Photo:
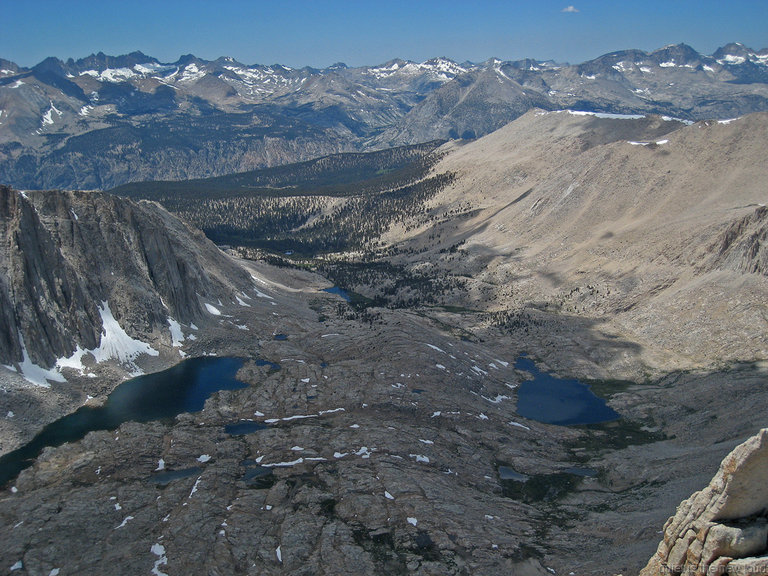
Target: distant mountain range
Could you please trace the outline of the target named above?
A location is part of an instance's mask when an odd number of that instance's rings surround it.
[[[685,120],[734,117],[768,109],[768,49],[756,51],[739,44],[727,44],[708,57],[681,43],[649,53],[637,50],[618,51],[578,65],[528,59],[511,62],[492,59],[482,63],[457,63],[442,57],[418,63],[396,59],[378,66],[352,68],[340,63],[323,69],[243,64],[229,57],[209,62],[187,54],[174,63],[163,63],[140,52],[114,57],[100,53],[77,61],[49,58],[29,69],[0,58],[0,182],[22,188],[109,188],[131,181],[203,178],[305,160],[336,152],[363,151],[441,139],[477,138],[495,130],[535,107],[547,110],[570,109],[617,114],[661,114]]]

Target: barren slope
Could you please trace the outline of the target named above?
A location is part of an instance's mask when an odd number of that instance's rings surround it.
[[[390,230],[387,241],[407,240],[417,253],[425,248],[430,256],[407,257],[412,262],[439,261],[442,269],[472,277],[466,299],[489,309],[536,308],[567,315],[601,320],[605,331],[639,344],[642,362],[648,370],[711,365],[719,361],[762,359],[768,354],[768,324],[764,304],[768,290],[765,268],[766,183],[768,175],[762,156],[768,130],[768,115],[759,113],[728,122],[701,122],[688,126],[659,118],[619,119],[564,112],[531,112],[500,130],[473,143],[451,149],[435,170],[455,172],[457,179],[433,200],[431,218],[407,234],[404,227]]]

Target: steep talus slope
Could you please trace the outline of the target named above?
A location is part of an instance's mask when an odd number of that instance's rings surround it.
[[[655,117],[624,119],[567,113],[531,112],[501,130],[463,147],[454,146],[436,168],[456,175],[455,181],[431,202],[432,217],[416,222],[415,232],[396,226],[387,237],[392,242],[408,239],[415,252],[427,249],[444,271],[472,276],[468,302],[481,290],[488,309],[534,307],[576,317],[596,318],[643,348],[649,366],[708,365],[711,361],[764,358],[768,352],[766,320],[761,313],[768,285],[762,272],[766,168],[761,159],[768,123],[768,114],[755,114],[730,122],[700,122],[689,126]],[[418,266],[415,258],[402,255],[401,260]]]
[[[203,302],[216,302],[252,284],[246,273],[231,262],[199,232],[193,230],[154,204],[132,202],[104,194],[76,192],[39,192],[21,193],[2,186],[0,190],[0,229],[3,241],[1,267],[3,341],[0,350],[0,364],[22,363],[26,354],[34,364],[49,368],[57,359],[71,356],[77,348],[94,349],[99,345],[105,303],[123,328],[142,341],[169,342],[168,318],[187,324],[203,321],[207,314]]]
[[[760,205],[751,213],[736,221],[725,230],[711,251],[717,255],[713,266],[729,267],[744,272],[768,275],[768,210],[764,205]]]

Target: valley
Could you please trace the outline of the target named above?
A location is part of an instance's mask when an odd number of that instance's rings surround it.
[[[114,189],[114,193],[157,201],[230,247],[240,257],[265,257],[276,265],[313,269],[357,296],[358,307],[379,306],[463,313],[460,323],[470,326],[488,324],[535,333],[553,332],[553,325],[597,326],[609,350],[611,340],[633,342],[639,346],[624,359],[598,358],[588,370],[638,380],[674,369],[688,369],[764,357],[768,351],[761,301],[765,288],[764,195],[759,157],[768,118],[763,112],[733,121],[705,121],[690,125],[663,117],[607,117],[592,113],[533,111],[479,141],[401,150],[411,164],[390,172],[380,192],[368,192],[368,179],[356,189],[348,184],[360,171],[332,168],[335,182],[313,192],[292,189],[289,167],[283,168],[285,189],[259,189],[271,173],[266,171],[184,185],[148,182]],[[343,155],[323,160],[327,166],[341,165],[352,157]],[[262,218],[237,216],[241,207],[249,214],[261,209]],[[288,205],[296,206],[289,224],[282,220]],[[296,201],[308,200],[302,212]],[[544,355],[551,345],[536,349]],[[217,190],[206,196],[197,190]],[[738,297],[726,297],[731,288]],[[370,157],[385,160],[380,152]]]
[[[191,182],[143,182],[116,188],[113,193],[2,191],[4,311],[8,337],[0,345],[3,417],[0,432],[4,455],[30,441],[43,426],[84,405],[102,405],[125,378],[210,355],[245,359],[236,377],[245,387],[215,392],[200,411],[180,413],[173,421],[130,422],[48,449],[0,491],[0,564],[33,573],[120,573],[343,574],[635,574],[648,562],[677,503],[708,483],[723,456],[766,423],[766,382],[765,165],[761,161],[768,117],[760,112],[729,121],[684,122],[655,115],[622,115],[536,109],[483,138],[330,156],[304,163]],[[561,425],[523,416],[521,390],[533,375],[582,380],[596,394],[606,416],[593,423]]]

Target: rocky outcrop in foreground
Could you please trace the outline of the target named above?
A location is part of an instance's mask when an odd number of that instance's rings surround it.
[[[768,501],[768,429],[763,429],[756,435],[734,449],[723,461],[718,472],[707,487],[679,505],[676,514],[667,521],[664,528],[664,536],[656,553],[641,572],[641,576],[680,574],[693,575],[726,574],[750,575],[768,573],[768,521],[766,514]]]

